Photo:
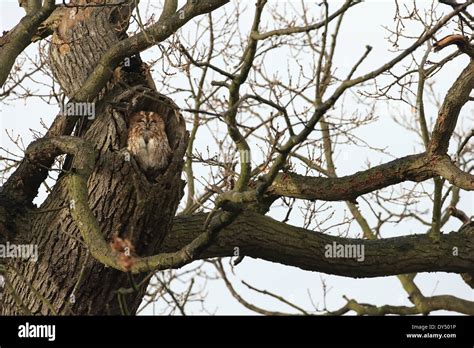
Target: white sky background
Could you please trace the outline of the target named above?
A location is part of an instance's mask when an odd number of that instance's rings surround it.
[[[235,268],[236,276],[231,277],[236,287],[247,300],[269,310],[280,311],[291,311],[291,309],[269,298],[250,292],[243,286],[239,285],[239,279],[243,279],[257,288],[266,289],[286,298],[311,311],[312,307],[307,294],[310,290],[314,302],[319,305],[323,301],[321,279],[325,281],[330,290],[326,298],[329,309],[336,309],[344,304],[343,294],[360,302],[374,304],[411,305],[397,277],[388,277],[369,279],[353,279],[305,271],[295,268],[249,258],[245,258],[243,262]],[[388,34],[381,26],[394,27],[394,5],[392,1],[368,1],[349,10],[343,23],[336,52],[335,64],[340,70],[349,69],[364,51],[367,44],[374,48],[365,63],[359,69],[356,76],[371,70],[390,60],[394,53],[388,52],[392,48],[386,38]],[[374,147],[386,148],[393,156],[402,156],[423,151],[420,140],[393,121],[393,116],[410,115],[412,111],[406,104],[394,102],[379,102],[376,109],[377,121],[354,132]],[[40,118],[49,126],[59,110],[57,105],[49,105],[38,98],[29,98],[26,104],[23,100],[7,100],[7,105],[0,103],[0,146],[21,155],[5,134],[5,129],[22,136],[24,144],[28,144],[33,137],[29,129],[41,130]],[[428,274],[418,274],[415,281],[426,296],[448,294],[471,300],[474,296],[472,290],[456,275],[444,273]],[[339,175],[349,174],[367,168],[368,160],[373,165],[389,161],[391,157],[359,147],[341,147],[336,150],[336,164]],[[215,314],[251,314],[229,294],[222,281],[212,281],[207,284],[206,308]],[[463,56],[449,63],[435,78],[435,92],[442,98],[468,60]],[[19,8],[16,0],[1,0],[0,5],[0,31],[11,29],[23,15],[23,10]],[[425,232],[417,223],[412,222],[396,225],[390,225],[383,229],[383,237]],[[289,57],[277,52],[272,55],[268,70],[273,69],[285,77],[286,70],[295,68]],[[248,33],[254,10],[254,1],[240,1],[248,5],[240,21],[241,32]],[[213,150],[207,129],[201,127],[196,140],[196,151],[205,151],[207,145]],[[463,191],[459,207],[469,215],[474,214],[474,195]],[[147,17],[147,9],[158,17],[162,1],[151,1],[141,0],[141,15]],[[346,112],[364,114],[368,108],[347,99],[345,106]],[[465,106],[458,127],[472,124],[472,106]],[[346,208],[344,203],[329,202],[337,211],[336,217],[342,217]],[[194,34],[195,27],[189,22],[180,32],[183,37]],[[302,226],[302,220],[295,208],[289,223],[298,226]],[[429,121],[436,118],[436,108],[426,103],[426,111]],[[455,49],[449,48],[438,54],[431,54],[429,59],[437,61]],[[157,58],[157,49],[153,48],[142,54],[144,60]],[[445,232],[458,229],[461,223],[454,220],[443,228]],[[280,221],[286,211],[276,208],[269,214]],[[352,223],[349,236],[361,236],[358,224]],[[285,1],[270,1],[267,7],[277,4],[285,15],[289,10],[283,8]],[[202,168],[196,168],[195,176],[207,177],[208,173]],[[330,13],[339,7],[341,2],[330,1]],[[176,87],[187,81],[178,75],[173,83]],[[421,30],[420,26],[407,29],[417,37]],[[181,95],[175,100],[181,108],[187,107]],[[189,307],[192,313],[201,313],[199,304]],[[30,81],[28,85],[35,90],[41,90],[41,86]],[[33,56],[37,53],[34,46],[27,48],[27,53]],[[256,142],[251,142],[254,158],[258,150]],[[368,213],[367,207],[360,198],[362,212]],[[44,191],[35,202],[39,203],[45,198]],[[420,2],[418,6],[430,6],[431,2]],[[449,9],[441,5],[439,11],[447,13]],[[219,10],[213,13],[213,18],[219,18]],[[335,234],[342,232],[335,228],[329,232]],[[439,38],[451,32],[440,32]],[[143,313],[151,314],[151,307]],[[267,29],[273,29],[272,23],[268,24]],[[403,65],[399,65],[398,70],[403,72]],[[402,42],[401,47],[408,47],[407,43]],[[314,14],[317,19],[319,11]],[[221,124],[220,130],[225,131]]]

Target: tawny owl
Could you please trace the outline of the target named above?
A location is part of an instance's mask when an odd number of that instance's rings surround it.
[[[161,115],[157,113],[148,111],[140,111],[131,115],[128,136],[128,143],[127,147],[129,152],[133,155],[142,169],[147,175],[156,174],[160,171],[165,169],[168,165],[172,153],[165,129],[165,124]]]

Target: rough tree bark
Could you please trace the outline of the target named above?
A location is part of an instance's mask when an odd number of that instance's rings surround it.
[[[156,254],[164,237],[168,232],[183,192],[183,183],[181,179],[182,162],[186,145],[186,136],[182,116],[176,112],[173,103],[157,93],[149,81],[146,68],[137,57],[131,57],[131,65],[116,69],[114,78],[92,102],[96,104],[95,122],[79,122],[80,128],[76,128],[76,134],[81,136],[98,151],[98,160],[88,183],[89,201],[106,239],[115,235],[132,240],[138,256]],[[2,305],[2,314],[16,314],[25,313],[25,306],[33,314],[69,313],[80,314],[121,314],[124,308],[132,314],[137,310],[146,287],[146,282],[135,292],[124,297],[124,302],[119,303],[117,292],[121,287],[131,287],[129,274],[105,267],[91,257],[83,244],[77,227],[70,214],[68,191],[64,183],[65,173],[60,178],[45,202],[40,207],[27,214],[22,223],[16,226],[16,242],[25,241],[38,244],[39,256],[38,264],[11,261],[7,266],[7,276],[16,294],[22,299],[24,306],[18,306],[14,296],[6,295]],[[122,7],[123,17],[117,15],[117,9],[98,7],[88,7],[81,9],[72,8],[64,16],[53,36],[50,51],[51,68],[69,98],[73,98],[104,53],[124,36],[123,22],[128,23],[128,8]],[[167,130],[174,153],[173,161],[168,170],[153,183],[148,182],[120,150],[126,146],[126,119],[131,104],[138,110],[156,111],[166,116]],[[146,275],[142,274],[133,278],[139,284]],[[35,288],[41,297],[32,294],[28,283]],[[142,98],[143,91],[150,97]],[[68,159],[65,170],[73,159]],[[114,107],[118,104],[123,105],[118,109]]]
[[[18,30],[0,40],[0,46],[16,37],[21,44],[6,55],[0,55],[0,61],[11,67],[16,56],[28,45],[34,34],[47,36],[54,29],[50,50],[50,65],[55,78],[71,101],[95,103],[95,119],[58,116],[45,138],[73,134],[81,138],[97,152],[97,158],[88,181],[88,203],[106,240],[115,235],[131,240],[139,257],[175,251],[191,242],[203,232],[207,215],[175,216],[184,186],[181,175],[187,139],[184,121],[175,104],[159,93],[138,53],[171,34],[192,17],[212,10],[225,4],[226,0],[188,1],[182,13],[176,12],[177,1],[166,1],[162,17],[164,24],[128,39],[125,33],[135,1],[116,1],[121,6],[104,6],[66,7],[54,12],[46,29],[37,27],[53,9],[50,1],[37,17],[24,19],[25,31]],[[235,247],[239,247],[244,255],[316,271],[353,277],[373,277],[408,273],[445,271],[468,274],[474,266],[474,225],[467,222],[460,231],[441,235],[436,239],[423,235],[375,240],[348,239],[330,236],[281,223],[247,208],[255,203],[272,202],[279,196],[318,200],[354,202],[360,195],[405,181],[419,182],[439,176],[466,190],[474,190],[473,176],[458,169],[445,152],[461,109],[467,101],[474,86],[474,67],[471,45],[467,42],[463,45],[471,61],[446,96],[427,152],[408,156],[344,177],[315,178],[283,172],[276,166],[274,181],[260,191],[261,183],[252,182],[240,192],[229,191],[221,195],[222,207],[236,208],[241,214],[233,223],[222,230],[212,245],[201,254],[200,258],[231,256]],[[43,204],[37,208],[31,202],[58,153],[51,147],[37,149],[38,143],[32,143],[19,166],[0,191],[0,242],[38,244],[39,258],[36,264],[8,258],[4,265],[8,288],[0,305],[0,314],[132,314],[137,311],[147,285],[147,273],[132,274],[106,267],[91,255],[71,214],[71,199],[67,185],[68,172],[75,170],[75,157],[68,155],[59,178]],[[174,154],[169,168],[151,183],[125,155],[128,114],[139,110],[157,111],[165,117],[168,135]],[[325,102],[316,107],[311,123],[300,137],[303,141],[324,114],[348,88],[373,78],[392,67],[426,41],[453,16],[467,7],[467,2],[438,23],[401,54],[380,68],[358,78],[348,77]],[[323,247],[334,242],[340,244],[364,244],[366,252],[364,264],[352,259],[333,259],[324,257]],[[284,32],[259,33],[256,19],[248,56],[255,52],[258,41]],[[232,76],[235,81],[234,105],[239,105],[240,76]],[[474,311],[472,303],[459,302],[468,314]],[[6,79],[9,67],[0,69],[0,82]],[[75,0],[72,4],[85,5],[88,0]],[[288,154],[294,145],[290,142],[283,154]],[[293,28],[295,32],[313,30]]]

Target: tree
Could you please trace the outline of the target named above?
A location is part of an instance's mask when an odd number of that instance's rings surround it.
[[[474,315],[474,303],[451,295],[425,296],[417,286],[414,279],[418,272],[449,272],[460,274],[465,283],[473,288],[474,250],[474,226],[467,214],[457,207],[460,197],[473,190],[471,130],[456,126],[463,107],[473,99],[474,72],[470,0],[460,4],[444,0],[437,9],[429,8],[425,13],[414,5],[398,6],[391,38],[396,51],[391,59],[366,66],[373,48],[368,45],[347,70],[336,65],[337,53],[348,55],[338,44],[338,36],[346,16],[364,3],[348,0],[336,7],[325,1],[309,10],[305,2],[298,18],[290,18],[264,0],[256,1],[250,27],[241,32],[240,7],[225,0],[189,1],[180,9],[176,0],[165,0],[159,19],[141,17],[137,0],[76,0],[57,6],[53,0],[19,1],[27,15],[0,39],[0,81],[3,86],[2,98],[20,95],[23,81],[34,73],[15,68],[15,60],[27,46],[35,42],[40,53],[34,67],[54,79],[49,96],[62,108],[44,135],[29,144],[19,162],[5,155],[0,203],[1,243],[38,245],[37,262],[16,258],[2,259],[5,286],[1,314],[136,314],[151,278],[159,271],[177,269],[197,260],[237,256],[236,265],[244,257],[258,258],[304,269],[349,277],[373,277],[397,275],[413,306],[374,306],[349,299],[343,308],[324,312],[339,315],[352,310],[360,314],[424,314],[442,309]],[[404,126],[418,135],[423,145],[414,153],[344,176],[337,175],[335,148],[361,144],[374,151],[365,140],[357,138],[355,129],[376,120],[372,108],[383,99],[404,102],[414,110]],[[147,177],[126,150],[128,115],[138,110],[155,111],[164,116],[173,156],[166,170],[154,178]],[[469,58],[440,103],[432,125],[425,109],[427,96],[437,74],[452,63]],[[417,234],[381,239],[386,224],[419,221]],[[270,54],[283,48],[291,58],[286,79],[271,71]],[[195,150],[201,127],[208,127],[220,153],[217,157]],[[349,228],[354,219],[363,235],[351,238],[325,233],[327,219]],[[266,314],[276,314],[246,302],[231,285],[220,260],[211,261],[235,298],[252,310]],[[352,218],[333,217],[320,202],[345,202]],[[51,172],[59,172],[40,207],[32,203]],[[351,97],[369,108],[365,117],[344,108]],[[140,55],[154,48],[161,52],[161,57],[149,66]],[[288,223],[293,209],[301,211],[305,219],[300,228]],[[441,228],[454,218],[463,224],[457,231],[447,233]],[[421,23],[423,31],[416,35],[403,29],[408,22]],[[179,34],[194,19],[197,24],[194,38]],[[429,212],[420,211],[414,202],[422,200],[431,204]],[[432,50],[444,52],[447,46],[458,49],[440,59]],[[173,301],[179,310],[189,298],[191,287],[182,299]],[[174,294],[164,279],[160,279],[159,290]],[[203,182],[194,172],[206,168],[209,178]],[[401,195],[386,190],[398,184],[407,191]],[[173,102],[178,95],[184,95],[186,106]],[[268,216],[272,211],[285,212],[278,220]],[[322,15],[318,20],[312,18],[316,7]],[[22,95],[27,101],[33,94],[29,91]],[[152,77],[151,66],[159,71]],[[449,36],[439,39],[442,31]]]

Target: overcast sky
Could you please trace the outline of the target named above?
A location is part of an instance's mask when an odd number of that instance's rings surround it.
[[[370,279],[353,279],[307,271],[246,257],[243,262],[235,268],[235,276],[231,277],[235,285],[249,301],[269,310],[289,311],[290,309],[269,298],[252,293],[239,284],[239,279],[243,279],[258,288],[267,289],[289,299],[304,308],[312,309],[307,293],[311,292],[313,300],[319,304],[322,300],[322,278],[331,290],[326,298],[329,309],[336,309],[344,305],[343,294],[360,302],[375,304],[411,305],[397,277],[385,277]],[[340,35],[340,49],[347,53],[336,55],[336,65],[343,69],[349,67],[362,53],[368,44],[372,46],[373,50],[359,72],[369,71],[389,60],[392,54],[386,38],[388,33],[381,26],[393,26],[394,6],[392,1],[368,1],[350,10],[345,18]],[[6,135],[5,130],[21,136],[26,145],[33,138],[30,129],[41,130],[40,119],[49,125],[58,111],[57,106],[48,104],[37,98],[31,98],[26,103],[22,100],[6,100],[6,104],[0,104],[0,146],[16,153],[21,154],[13,145]],[[373,147],[386,147],[392,155],[399,156],[420,152],[419,140],[393,121],[392,116],[412,112],[409,108],[401,103],[383,103],[376,108],[380,120],[357,131],[357,135],[369,142]],[[456,275],[444,273],[428,274],[419,274],[416,281],[426,296],[448,294],[471,300],[474,296],[472,290]],[[366,168],[366,161],[376,164],[390,160],[389,157],[357,147],[349,147],[338,154],[338,175],[348,174]],[[208,292],[206,308],[219,314],[251,314],[230,296],[222,281],[212,281],[207,286]],[[467,59],[459,58],[436,76],[435,90],[442,97],[461,70],[466,65]],[[23,14],[16,0],[1,0],[0,5],[0,31],[9,30],[16,24]],[[384,237],[423,232],[416,223],[399,225],[393,225],[384,230]],[[470,215],[474,213],[474,196],[465,192],[460,207]],[[289,57],[275,56],[271,66],[278,71],[287,71]],[[251,1],[241,19],[242,31],[247,32],[254,9]],[[203,150],[208,146],[206,130],[201,130],[195,148]],[[367,109],[354,102],[349,102],[346,106],[362,112]],[[302,225],[302,218],[296,214],[288,222],[294,225]],[[153,10],[146,0],[141,0],[142,13]],[[342,216],[346,206],[342,203],[331,203]],[[442,229],[448,231],[459,229],[459,223],[455,221]],[[436,109],[428,104],[427,113],[431,119],[436,118]],[[350,236],[360,236],[360,230],[356,224],[352,224]],[[152,49],[143,54],[144,59],[150,59],[157,53]],[[193,29],[193,24],[189,23],[182,31],[183,36]],[[276,209],[270,214],[276,218],[281,218],[282,210]],[[36,46],[30,46],[26,52],[32,56],[36,54]],[[463,109],[463,115],[472,115],[472,107]],[[31,88],[40,90],[41,86],[28,81]],[[34,201],[39,204],[45,197],[44,192]],[[420,28],[413,27],[413,36],[420,34]],[[339,4],[331,1],[330,9],[334,10]],[[193,313],[200,313],[200,307],[196,305],[193,309]],[[176,100],[179,106],[185,107],[184,100]],[[152,5],[159,5],[162,1],[151,1]],[[432,2],[420,2],[428,7]],[[216,11],[213,15],[217,18],[220,12]],[[196,172],[196,176],[208,174]],[[447,49],[442,56],[453,50]],[[177,76],[176,84],[182,83]],[[150,309],[143,313],[152,313]],[[276,1],[269,1],[270,5]]]

